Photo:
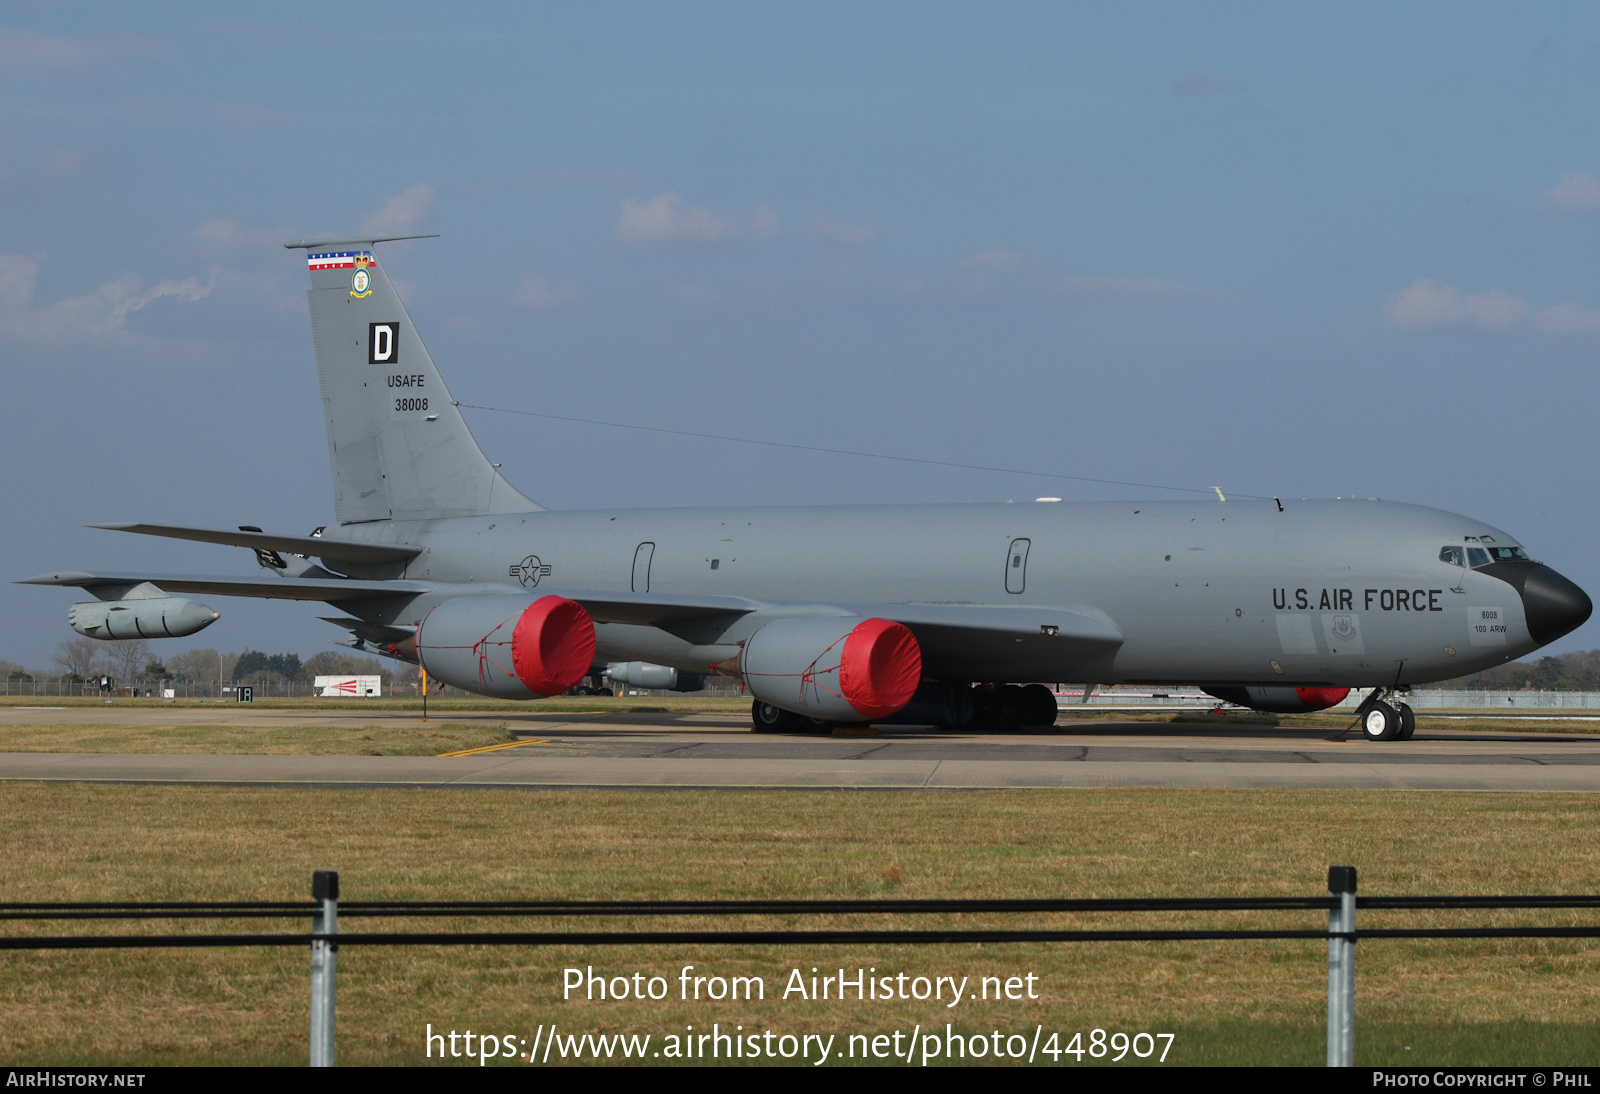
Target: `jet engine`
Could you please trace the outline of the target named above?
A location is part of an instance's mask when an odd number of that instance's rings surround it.
[[[915,636],[903,625],[886,619],[849,616],[782,618],[760,628],[747,641],[739,659],[739,670],[753,698],[805,716],[843,722],[860,722],[886,717],[902,709],[911,699],[920,683],[922,658]]]
[[[1279,713],[1304,713],[1322,710],[1342,702],[1349,695],[1350,688],[1302,687],[1238,687],[1216,686],[1201,688],[1208,694],[1222,701],[1264,712]]]
[[[597,641],[590,614],[577,602],[554,595],[538,597],[507,595],[451,599],[429,612],[416,632],[416,654],[425,671],[446,684],[498,698],[525,699],[563,694],[586,677],[591,670]]]
[[[705,675],[681,671],[673,667],[640,661],[608,663],[606,673],[614,684],[656,690],[666,690],[688,692],[704,690]]]
[[[136,599],[75,603],[69,607],[68,620],[74,630],[86,636],[102,640],[180,637],[193,634],[205,628],[220,617],[220,613],[190,600],[162,595],[147,595]]]

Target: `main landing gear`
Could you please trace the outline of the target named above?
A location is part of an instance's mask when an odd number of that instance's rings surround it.
[[[1414,711],[1407,703],[1396,701],[1394,689],[1378,688],[1358,708],[1358,721],[1365,738],[1371,741],[1410,740],[1415,731],[1416,721]]]
[[[827,734],[832,732],[834,723],[818,718],[807,717],[755,699],[752,705],[752,731],[758,733],[806,733]]]

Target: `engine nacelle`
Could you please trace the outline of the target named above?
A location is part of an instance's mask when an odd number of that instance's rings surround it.
[[[220,617],[220,613],[190,600],[162,595],[137,599],[75,603],[69,607],[68,620],[74,630],[88,637],[106,640],[122,639],[183,637],[202,630]]]
[[[606,673],[612,680],[614,684],[656,690],[667,690],[687,692],[704,690],[705,675],[680,671],[673,667],[640,661],[608,663]]]
[[[416,634],[416,654],[423,668],[437,679],[452,686],[500,698],[527,699],[562,694],[583,680],[591,670],[597,641],[590,614],[577,602],[555,595],[538,596],[506,595],[458,598],[439,605],[424,618]]]
[[[1306,713],[1325,709],[1344,701],[1351,689],[1347,688],[1299,687],[1237,687],[1218,686],[1201,688],[1208,694],[1222,701],[1264,712],[1279,713]]]
[[[915,693],[921,678],[922,659],[918,643],[908,627],[886,619],[849,616],[782,618],[759,628],[744,645],[738,667],[752,697],[796,713],[836,721],[857,722],[886,717],[902,709]]]

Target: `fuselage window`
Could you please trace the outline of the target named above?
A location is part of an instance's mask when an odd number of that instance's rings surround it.
[[[1439,560],[1456,566],[1465,566],[1465,559],[1464,548],[1457,546],[1445,546],[1440,549]]]

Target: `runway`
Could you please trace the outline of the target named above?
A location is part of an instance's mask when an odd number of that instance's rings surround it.
[[[744,716],[715,714],[521,714],[460,712],[444,720],[507,725],[520,739],[513,744],[439,757],[119,754],[80,752],[0,752],[0,780],[363,788],[512,789],[599,788],[946,789],[1150,787],[1533,791],[1600,791],[1600,735],[1421,731],[1411,742],[1372,742],[1322,729],[1166,723],[1078,722],[1026,733],[991,735],[887,727],[870,736],[755,735]],[[8,708],[0,709],[0,738],[8,725],[75,724],[157,719],[163,724],[325,725],[353,717],[362,725],[415,724],[417,715],[360,709]]]

